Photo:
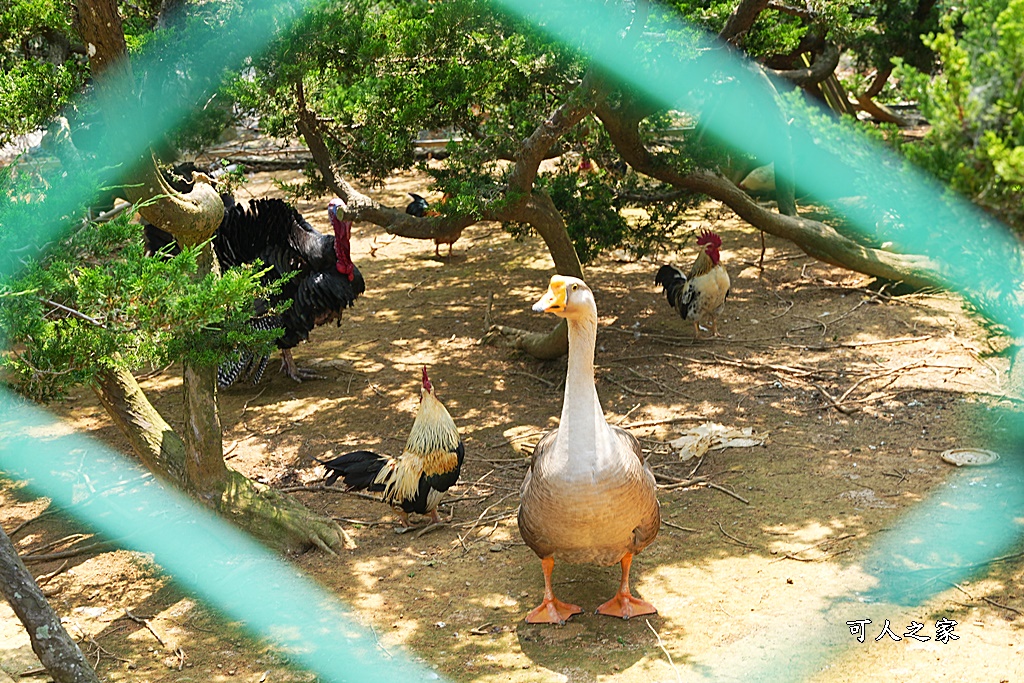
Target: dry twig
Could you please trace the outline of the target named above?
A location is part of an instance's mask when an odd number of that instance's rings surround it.
[[[853,534],[845,534],[835,538],[826,538],[816,543],[796,551],[790,552],[772,561],[772,563],[787,559],[805,562],[814,562],[815,558],[806,558],[796,557],[801,553],[816,548],[827,543],[841,541],[856,536]]]
[[[743,546],[756,549],[757,546],[744,541],[728,533],[724,528],[720,522],[716,521],[716,523],[721,532],[728,538]]]
[[[986,596],[982,596],[982,600],[996,607],[1016,613],[1016,614],[1024,616],[1024,612],[1016,608],[1006,605],[1001,604],[997,602]]]
[[[31,523],[39,520],[46,516],[56,513],[56,508],[48,508],[34,517],[30,517],[15,527],[12,531],[7,533],[7,536],[12,539],[18,532]]]
[[[703,482],[706,486],[722,492],[748,505],[750,504],[748,500],[737,494],[731,491],[720,485],[716,484],[712,482]]]
[[[677,681],[681,683],[682,679],[679,671],[673,661],[672,657],[665,647],[662,639],[660,635],[651,624],[649,620],[645,619],[645,621],[648,627],[655,635],[657,639],[657,643],[659,647],[666,656],[670,665],[675,673]]]

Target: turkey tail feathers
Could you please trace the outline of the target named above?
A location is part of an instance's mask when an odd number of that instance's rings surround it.
[[[270,359],[267,355],[257,356],[249,350],[240,349],[238,358],[221,364],[218,369],[218,386],[221,390],[231,386],[241,377],[249,377],[253,386],[260,383]]]
[[[173,257],[180,253],[180,249],[173,235],[149,223],[144,223],[144,241],[147,256],[151,257],[155,256],[158,252],[164,252],[169,257]]]
[[[384,491],[386,485],[375,483],[375,479],[380,471],[388,463],[388,458],[368,451],[360,450],[336,457],[327,461],[316,460],[328,470],[328,475],[325,481],[325,485],[332,485],[338,478],[342,478],[347,488],[353,490],[366,490],[378,492]]]

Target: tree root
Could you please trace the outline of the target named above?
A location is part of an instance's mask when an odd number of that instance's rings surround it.
[[[552,360],[566,355],[568,351],[567,325],[563,319],[550,332],[543,333],[500,325],[492,325],[481,340],[480,344],[492,344],[506,346],[520,350],[539,360]]]
[[[211,481],[193,482],[189,480],[185,465],[185,444],[150,403],[130,372],[123,369],[108,369],[97,374],[94,390],[114,422],[128,438],[135,453],[148,468],[167,483],[190,492],[196,499],[213,508],[237,525],[271,547],[288,552],[299,552],[315,547],[333,554],[340,550],[355,547],[355,543],[337,523],[310,510],[288,496],[248,479],[243,475],[224,466],[223,473]]]
[[[259,484],[232,470],[229,477],[225,482],[216,509],[250,534],[275,547],[290,553],[300,553],[313,546],[334,556],[338,551],[357,547],[354,541],[343,528],[331,519],[315,513],[291,498],[264,485]]]

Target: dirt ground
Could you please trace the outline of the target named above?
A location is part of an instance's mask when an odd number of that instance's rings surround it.
[[[555,566],[558,596],[588,609],[562,627],[525,625],[523,617],[542,597],[540,563],[519,537],[514,516],[531,446],[559,415],[565,361],[539,362],[505,347],[479,344],[488,321],[544,331],[556,320],[529,310],[545,289],[553,266],[539,238],[512,239],[496,224],[468,228],[449,259],[435,257],[432,243],[387,237],[378,227],[356,224],[352,251],[368,289],[340,327],[319,328],[294,356],[328,378],[300,384],[271,371],[259,387],[237,386],[220,394],[228,464],[254,478],[281,488],[317,484],[324,474],[314,461],[360,447],[399,454],[417,406],[419,367],[425,365],[467,444],[463,476],[440,509],[450,523],[423,535],[393,533],[398,517],[383,504],[339,491],[294,492],[309,507],[339,519],[359,546],[337,559],[315,551],[294,559],[296,564],[351,605],[389,651],[406,648],[452,681],[581,681],[768,680],[801,657],[799,648],[834,644],[832,655],[812,667],[812,681],[1024,681],[1024,559],[1017,553],[915,606],[832,600],[871,585],[864,561],[873,543],[957,471],[938,457],[948,448],[987,446],[994,413],[1019,405],[1003,395],[1008,365],[1001,348],[950,294],[891,296],[868,290],[869,279],[810,260],[788,243],[767,237],[763,272],[759,269],[760,234],[711,203],[693,212],[675,244],[651,259],[608,254],[586,268],[599,307],[597,385],[607,417],[640,437],[661,482],[661,535],[633,564],[634,589],[659,609],[658,616],[621,622],[591,613],[617,587],[618,567]],[[254,642],[186,595],[142,555],[118,551],[30,565],[105,681],[311,681],[314,674],[291,668],[286,657]],[[696,340],[651,282],[662,261],[690,264],[698,227],[719,231],[733,287],[717,339]],[[0,521],[24,553],[79,531],[73,521],[42,513],[49,502],[24,498],[9,482],[0,489]],[[683,462],[668,442],[707,420],[767,436],[765,446],[710,451],[703,459]],[[0,682],[38,666],[9,607],[0,604]],[[127,447],[88,390],[55,408],[73,425],[127,451]],[[171,424],[180,425],[180,377],[173,367],[142,382]],[[381,201],[403,206],[408,190],[426,193],[423,175],[396,176],[376,192]],[[874,639],[886,618],[899,636],[911,621],[924,622],[929,641]],[[241,194],[280,195],[270,178],[293,179],[295,174],[257,174]],[[325,201],[299,204],[300,211],[326,232]],[[934,621],[955,619],[957,640],[936,641]],[[872,618],[864,643],[857,643],[845,621]],[[768,655],[800,647],[781,663]]]

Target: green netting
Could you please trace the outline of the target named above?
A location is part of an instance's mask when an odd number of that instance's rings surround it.
[[[778,93],[760,73],[711,40],[682,57],[670,41],[642,53],[621,49],[621,6],[600,1],[501,0],[506,9],[537,22],[558,39],[572,45],[616,78],[626,80],[668,107],[686,111],[715,111],[707,120],[709,132],[724,143],[765,160],[793,159],[792,182],[824,201],[855,184],[865,201],[843,213],[871,239],[886,238],[896,250],[925,256],[937,263],[946,282],[1016,334],[1021,335],[1019,245],[1007,230],[898,159],[840,126],[823,135],[797,112],[792,122],[750,118],[774,109]],[[97,530],[135,550],[150,553],[179,582],[249,630],[280,644],[305,666],[329,680],[423,680],[437,675],[401,656],[389,658],[345,614],[344,606],[282,561],[93,440],[62,433],[48,413],[2,393],[0,467]],[[1000,448],[1011,456],[982,474],[958,472],[876,543],[861,564],[874,580],[873,588],[834,597],[826,608],[798,616],[731,644],[716,667],[695,670],[710,680],[797,680],[817,670],[849,645],[836,628],[875,603],[919,605],[964,576],[980,571],[1022,537],[1024,486],[1016,429]],[[214,88],[223,71],[240,66],[245,55],[259,52],[274,33],[303,7],[299,3],[252,2],[241,16],[221,31],[197,29],[179,43],[182,54],[206,51],[204,69],[183,80],[167,55],[134,59],[135,78],[161,79],[181,89],[180,95],[143,108],[146,114],[118,134],[120,155],[102,160],[109,172],[93,179],[112,178],[187,112],[186,106]],[[35,221],[12,224],[15,215],[0,216],[0,222],[36,243],[51,239],[66,218],[89,198],[79,182],[52,176],[45,204],[34,212]],[[95,106],[107,108],[137,107],[136,103],[98,99]],[[667,33],[694,34],[681,23],[664,27]],[[784,175],[787,164],[776,164],[776,172]]]

